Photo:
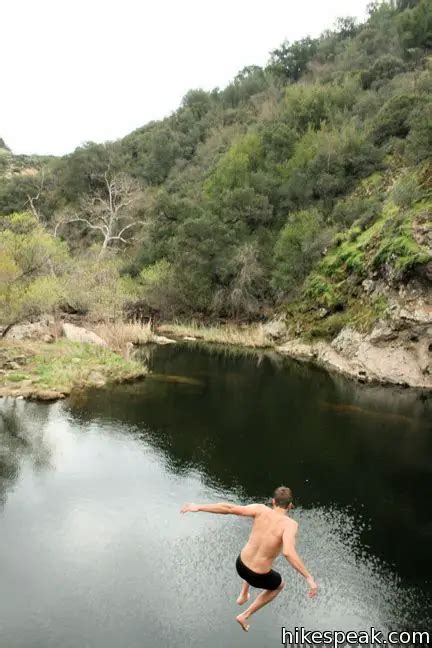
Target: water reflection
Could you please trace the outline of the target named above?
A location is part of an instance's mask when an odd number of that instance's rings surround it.
[[[24,457],[30,460],[35,471],[41,471],[50,466],[52,457],[52,443],[46,434],[44,430],[49,414],[49,409],[14,399],[4,397],[1,401],[0,412],[0,502],[4,504],[8,491],[12,488],[19,477],[21,465]]]
[[[301,364],[291,362],[275,363],[272,358],[261,356],[259,371],[254,357],[229,356],[197,350],[191,353],[180,347],[169,347],[158,352],[151,361],[152,370],[160,374],[184,376],[191,380],[176,383],[148,380],[146,385],[132,385],[103,392],[87,392],[86,403],[72,405],[71,412],[81,420],[95,418],[123,421],[140,430],[146,440],[166,455],[170,469],[183,473],[193,468],[202,473],[209,486],[241,492],[245,498],[259,498],[270,492],[275,483],[290,483],[303,506],[338,504],[367,515],[373,523],[362,539],[372,545],[377,553],[391,562],[399,564],[406,577],[414,580],[431,565],[425,540],[431,533],[429,494],[431,476],[432,436],[430,423],[432,416],[431,400],[413,391],[360,386]],[[410,562],[405,559],[407,541],[414,550]]]
[[[233,563],[249,529],[247,521],[214,516],[178,516],[178,505],[186,500],[265,499],[277,483],[289,483],[297,495],[296,519],[301,523],[300,550],[321,582],[321,596],[309,603],[301,579],[289,576],[287,591],[255,620],[248,642],[253,648],[280,644],[280,625],[325,629],[343,629],[431,627],[431,560],[429,551],[432,525],[429,500],[432,448],[431,401],[412,391],[362,387],[306,366],[267,356],[210,354],[197,347],[191,351],[179,345],[160,349],[148,360],[157,378],[134,384],[76,394],[69,402],[50,406],[0,400],[2,452],[2,492],[5,498],[0,539],[0,595],[5,603],[0,622],[7,648],[99,646],[157,646],[171,642],[177,646],[236,646],[245,641],[233,620],[238,584]],[[282,560],[279,569],[291,576]]]

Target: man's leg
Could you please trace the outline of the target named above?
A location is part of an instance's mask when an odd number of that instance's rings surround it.
[[[282,591],[284,587],[283,581],[280,586],[275,590],[265,590],[257,596],[255,600],[249,607],[246,611],[236,617],[236,619],[243,629],[243,630],[248,631],[249,627],[247,623],[248,618],[260,609],[272,601]]]
[[[250,588],[249,584],[245,581],[243,581],[243,585],[240,593],[238,599],[237,597],[237,602],[239,605],[243,605],[250,598],[249,589]]]

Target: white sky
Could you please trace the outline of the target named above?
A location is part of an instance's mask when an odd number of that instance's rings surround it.
[[[0,135],[15,153],[66,153],[87,140],[99,142],[120,137],[153,119],[161,118],[176,109],[185,93],[192,88],[224,87],[245,65],[266,63],[270,50],[275,49],[286,38],[291,41],[310,34],[314,36],[332,25],[337,16],[365,16],[366,0],[0,0],[0,56],[2,71],[0,79]]]

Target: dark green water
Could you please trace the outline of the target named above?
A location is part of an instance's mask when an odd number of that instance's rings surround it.
[[[281,626],[314,629],[432,629],[432,545],[432,401],[415,392],[360,386],[306,366],[268,356],[246,357],[178,345],[157,349],[148,360],[155,376],[135,384],[88,392],[63,403],[45,405],[0,399],[0,646],[6,648],[107,648],[219,646],[279,647]],[[248,520],[202,514],[180,516],[178,510],[183,501],[265,501],[277,484],[291,485],[297,498],[294,516],[300,523],[298,549],[321,586],[319,598],[308,601],[304,583],[281,558],[277,563],[287,582],[286,590],[272,605],[255,615],[250,635],[244,635],[234,621],[239,583],[233,563],[249,532]]]

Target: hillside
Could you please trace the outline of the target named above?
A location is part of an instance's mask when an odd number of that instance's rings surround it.
[[[208,92],[198,89],[188,92],[178,110],[166,119],[146,125],[121,140],[102,144],[88,143],[62,159],[15,156],[6,148],[0,149],[0,200],[3,291],[0,296],[0,319],[5,324],[42,312],[63,311],[99,320],[152,313],[162,319],[233,320],[247,322],[279,316],[287,321],[288,334],[306,340],[332,340],[347,327],[365,336],[386,320],[398,331],[408,328],[396,323],[395,314],[406,308],[431,313],[432,239],[432,4],[427,0],[371,3],[368,20],[361,25],[346,17],[316,39],[308,38],[275,49],[265,69],[252,65],[242,70],[225,89]],[[428,318],[425,327],[413,334],[426,345]],[[32,252],[31,258],[16,252],[17,241]],[[431,371],[429,360],[422,360],[421,374]]]

